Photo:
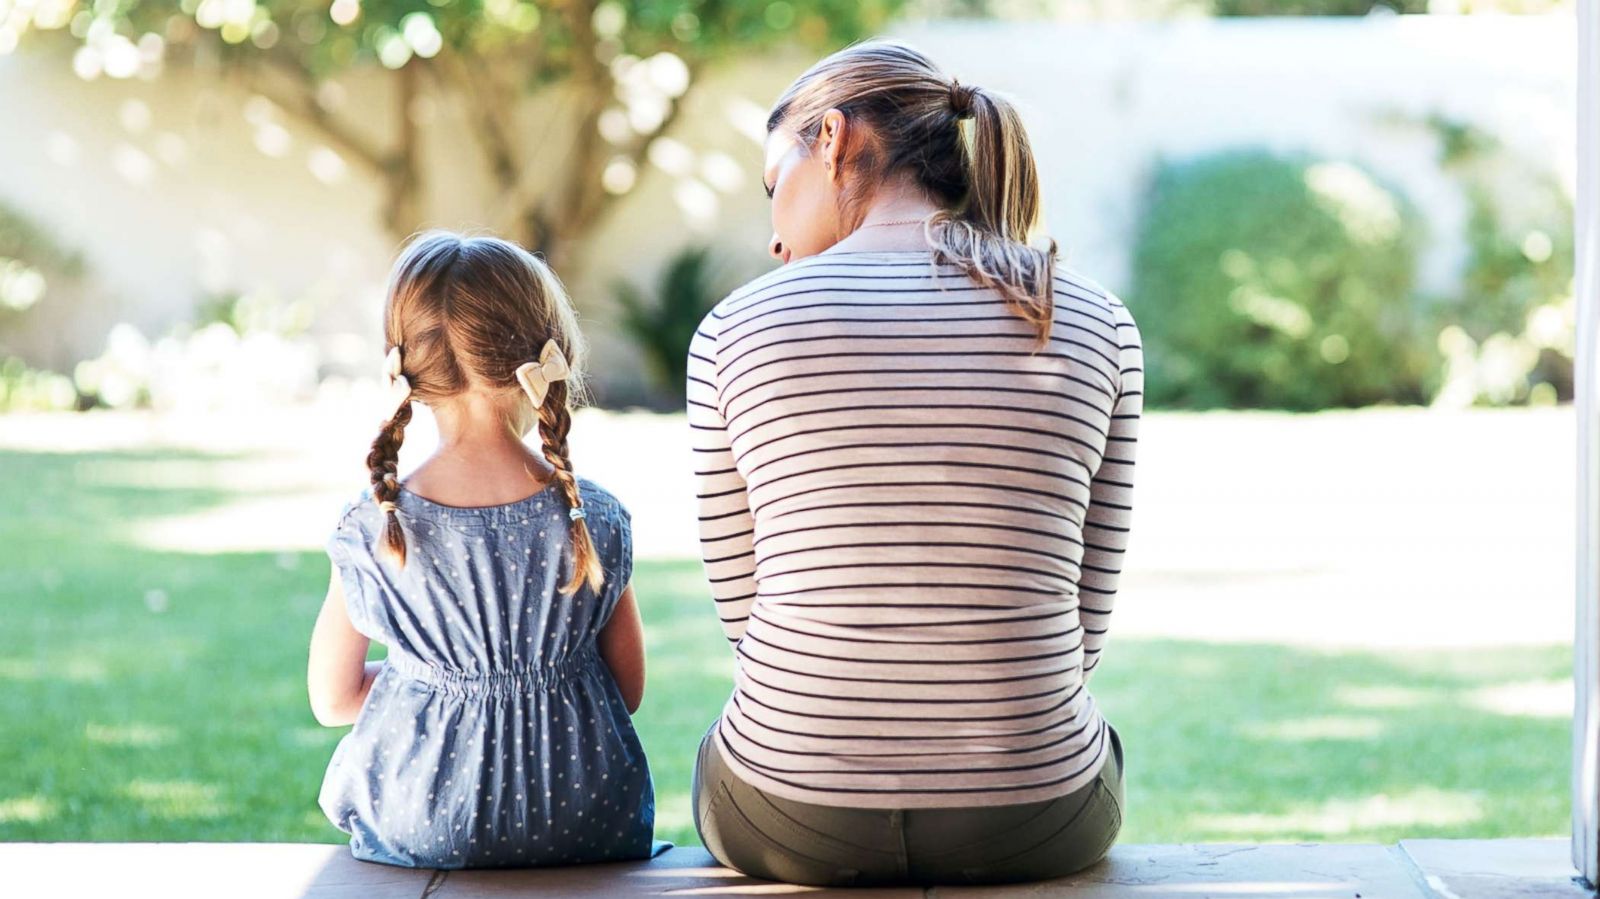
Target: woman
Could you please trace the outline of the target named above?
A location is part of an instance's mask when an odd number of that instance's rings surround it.
[[[702,742],[694,780],[695,823],[705,846],[723,863],[753,876],[816,885],[1006,882],[1063,876],[1103,858],[1120,829],[1124,796],[1121,742],[1086,687],[1100,660],[1129,530],[1135,437],[1142,406],[1142,343],[1131,314],[1112,294],[1057,262],[1056,251],[1027,245],[1041,212],[1036,167],[1018,113],[1000,97],[947,77],[913,48],[885,41],[856,44],[817,63],[786,90],[769,117],[764,182],[772,203],[772,254],[786,264],[725,297],[701,322],[690,351],[688,389],[704,562],[724,628],[737,656],[734,694]]]

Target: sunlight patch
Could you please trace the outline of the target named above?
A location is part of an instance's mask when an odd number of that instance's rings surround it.
[[[1223,660],[1214,655],[1191,654],[1183,656],[1176,660],[1175,667],[1177,673],[1190,677],[1198,677],[1217,676],[1223,674]]]
[[[79,657],[68,660],[61,670],[67,679],[76,682],[99,682],[104,680],[106,676],[106,667],[100,660]]]
[[[1206,897],[1253,895],[1287,896],[1297,893],[1311,893],[1320,896],[1329,896],[1331,888],[1340,882],[1316,881],[1299,882],[1283,881],[1253,882],[1243,881],[1206,881],[1202,883],[1170,883],[1161,885],[1161,891],[1169,893],[1199,893]]]
[[[291,494],[240,499],[190,513],[130,520],[124,534],[129,543],[157,551],[199,553],[316,551],[326,536],[324,522],[330,529],[338,510],[337,502],[321,495]]]
[[[91,683],[103,681],[106,676],[106,667],[100,660],[84,657],[73,657],[52,670],[52,675],[58,679],[76,683]],[[16,681],[37,681],[43,678],[43,668],[37,660],[17,658],[0,658],[0,679]]]
[[[315,728],[297,728],[286,733],[286,738],[296,746],[319,749],[330,749],[337,741],[337,734],[331,729],[319,727]]]
[[[1383,723],[1376,718],[1352,716],[1326,716],[1320,717],[1292,719],[1273,722],[1258,722],[1247,725],[1241,730],[1248,736],[1260,739],[1280,741],[1299,742],[1319,740],[1372,740],[1378,738],[1384,730]]]
[[[0,679],[19,681],[30,681],[39,679],[39,666],[31,660],[12,658],[0,658]]]
[[[221,816],[225,811],[225,807],[218,799],[218,789],[214,785],[202,784],[189,781],[159,781],[133,780],[121,790],[124,795],[142,804],[151,814],[164,818],[212,818]]]
[[[1268,837],[1309,832],[1336,835],[1383,827],[1430,826],[1458,826],[1482,820],[1484,812],[1482,799],[1476,794],[1421,788],[1397,795],[1380,794],[1360,799],[1335,799],[1283,813],[1256,813],[1237,815],[1204,815],[1191,818],[1189,824],[1195,828],[1245,836]]]
[[[656,813],[656,827],[659,831],[679,828],[692,829],[694,824],[690,808],[690,797],[688,793],[670,793],[659,796]]]
[[[1523,681],[1476,689],[1466,696],[1470,705],[1486,711],[1509,716],[1557,719],[1570,719],[1574,711],[1574,682],[1569,678],[1562,679]]]
[[[1377,686],[1357,687],[1345,686],[1337,688],[1334,693],[1335,700],[1343,705],[1357,708],[1378,709],[1391,709],[1412,708],[1424,705],[1437,698],[1436,691],[1408,687],[1390,686]]]
[[[162,745],[172,742],[175,733],[172,728],[136,723],[117,725],[109,725],[90,723],[86,727],[86,737],[91,742],[107,745],[130,747],[146,747]]]
[[[37,823],[53,815],[53,805],[42,796],[35,795],[26,797],[19,797],[0,801],[0,824],[23,823]]]
[[[698,887],[693,889],[693,895],[702,896],[728,896],[732,897],[755,896],[772,896],[814,893],[820,888],[812,886],[770,882],[757,884],[742,884],[727,886]],[[703,876],[716,869],[673,869],[671,873],[690,876]]]

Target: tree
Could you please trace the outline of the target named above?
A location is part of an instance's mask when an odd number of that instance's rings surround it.
[[[429,160],[422,158],[417,101],[428,93],[464,105],[493,194],[483,204],[492,226],[557,261],[631,188],[651,142],[671,128],[690,90],[708,66],[735,53],[793,42],[821,51],[872,33],[900,8],[904,0],[414,0],[123,0],[75,10],[70,0],[41,3],[22,27],[75,37],[74,68],[82,77],[151,75],[178,65],[217,72],[265,98],[320,135],[337,154],[380,179],[386,195],[382,224],[398,238],[417,230],[427,216],[418,203]],[[359,68],[385,71],[395,112],[393,133],[382,136],[357,128],[340,109],[338,77]],[[518,119],[530,96],[556,91],[568,141],[560,154],[519,139]],[[535,180],[552,156],[559,158],[559,176]]]

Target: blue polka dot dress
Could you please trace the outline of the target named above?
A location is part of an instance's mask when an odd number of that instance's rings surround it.
[[[444,506],[402,489],[395,503],[407,539],[408,561],[402,570],[378,551],[384,520],[369,490],[346,506],[326,547],[342,581],[350,619],[357,630],[386,647],[389,652],[351,731],[339,741],[325,773],[318,803],[333,824],[349,834],[354,857],[402,866],[440,868],[537,866],[652,857],[672,845],[653,840],[655,797],[646,758],[617,684],[598,653],[597,638],[632,575],[631,515],[612,494],[585,478],[578,478],[588,524],[607,577],[598,593],[586,584],[569,596],[558,592],[572,569],[569,507],[558,483],[511,505],[475,508]]]

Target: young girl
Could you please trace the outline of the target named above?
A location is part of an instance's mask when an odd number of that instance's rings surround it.
[[[563,287],[542,261],[507,241],[429,230],[405,247],[390,276],[384,320],[390,406],[367,460],[372,485],[346,507],[327,545],[334,572],[311,641],[308,679],[312,710],[324,726],[355,725],[339,742],[327,769],[318,803],[360,859],[405,866],[441,868],[529,866],[650,857],[671,844],[653,842],[654,794],[649,768],[630,716],[640,705],[644,679],[643,631],[632,588],[631,515],[611,493],[573,472],[568,453],[569,399],[581,395],[582,339]],[[429,405],[437,419],[441,445],[403,484],[395,463],[414,400]],[[388,647],[384,662],[365,662],[370,639]],[[522,437],[536,426],[542,453],[531,452]]]

